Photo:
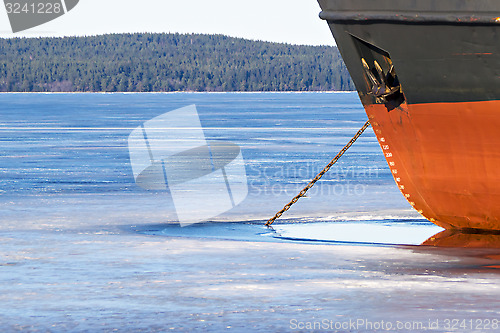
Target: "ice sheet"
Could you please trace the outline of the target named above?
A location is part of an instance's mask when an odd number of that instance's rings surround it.
[[[0,129],[0,331],[71,332],[147,331],[270,332],[309,331],[307,324],[325,321],[334,325],[332,331],[374,331],[368,325],[352,328],[351,322],[380,325],[382,321],[420,326],[395,331],[422,331],[438,321],[434,331],[453,331],[451,319],[474,327],[455,326],[459,331],[478,331],[493,327],[500,316],[499,249],[466,249],[407,246],[369,245],[384,235],[400,245],[405,231],[389,235],[383,221],[402,224],[408,225],[421,220],[399,193],[373,134],[369,130],[313,190],[276,223],[275,233],[262,224],[294,196],[336,153],[364,123],[366,115],[355,94],[0,94],[2,109]],[[165,112],[196,103],[207,138],[233,141],[241,147],[249,181],[249,197],[239,206],[214,220],[219,221],[180,229],[170,193],[145,191],[135,186],[126,141],[133,128]],[[424,225],[425,235],[412,232],[412,245],[422,241],[433,229]],[[300,224],[314,222],[336,226],[330,235],[322,228]],[[353,241],[358,244],[345,245],[337,242]],[[330,243],[313,242],[316,238]]]
[[[226,240],[215,238],[156,236],[146,235],[143,231],[159,227],[126,225],[93,229],[48,231],[40,230],[1,232],[2,252],[0,258],[0,330],[5,331],[112,331],[199,331],[218,332],[230,329],[234,331],[292,331],[295,324],[326,320],[341,323],[350,321],[419,323],[440,322],[438,332],[444,331],[445,320],[492,320],[499,318],[500,276],[496,269],[480,268],[495,261],[478,257],[476,253],[427,248],[329,245],[276,241],[264,241]],[[266,228],[253,225],[254,232],[265,232]],[[374,331],[362,326],[349,331]]]

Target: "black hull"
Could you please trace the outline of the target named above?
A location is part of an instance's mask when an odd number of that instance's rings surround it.
[[[388,53],[396,70],[408,104],[423,103],[486,101],[500,99],[500,1],[453,1],[447,0],[425,1],[396,0],[388,1],[357,0],[318,0],[323,11],[320,16],[327,20],[336,40],[340,51],[358,90],[362,94],[370,89],[360,64],[359,39]]]

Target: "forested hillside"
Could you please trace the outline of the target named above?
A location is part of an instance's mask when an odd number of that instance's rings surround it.
[[[161,91],[308,91],[331,90],[353,90],[354,86],[336,48],[324,46],[303,46],[247,40],[219,35],[175,34],[116,34],[85,37],[14,39],[0,39],[0,91],[21,91],[25,92],[46,91],[140,92]]]

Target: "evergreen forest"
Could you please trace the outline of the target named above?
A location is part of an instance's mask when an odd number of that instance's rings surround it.
[[[0,91],[5,92],[157,92],[190,91],[227,92],[236,91],[337,91],[354,90],[354,86],[336,47],[296,45],[249,40],[218,35],[186,34],[146,34],[117,34],[81,37],[0,39]]]

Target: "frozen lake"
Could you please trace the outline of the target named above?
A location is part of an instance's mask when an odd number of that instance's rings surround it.
[[[419,217],[399,193],[373,134],[370,129],[315,188],[270,229],[262,225],[334,156],[367,119],[355,94],[312,93],[254,94],[0,94],[1,115],[0,124],[0,219],[0,331],[70,332],[129,331],[267,331],[271,332],[324,331],[497,331],[500,325],[500,235],[449,235]],[[232,141],[241,147],[248,177],[249,195],[240,205],[208,222],[180,228],[171,198],[164,193],[142,190],[134,184],[126,140],[132,129],[165,112],[196,103],[206,138]]]

